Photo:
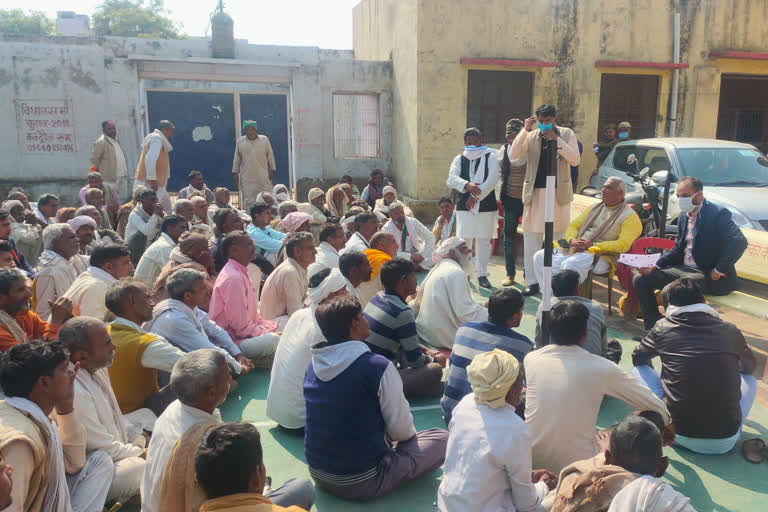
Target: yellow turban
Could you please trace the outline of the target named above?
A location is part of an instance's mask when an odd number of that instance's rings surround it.
[[[500,408],[506,403],[505,398],[511,387],[516,381],[520,372],[520,365],[516,358],[507,352],[498,349],[476,355],[467,368],[467,376],[470,383],[477,403],[487,405],[493,408]]]

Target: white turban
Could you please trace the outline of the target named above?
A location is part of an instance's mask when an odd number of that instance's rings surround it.
[[[396,189],[392,186],[390,185],[386,185],[382,190],[382,196],[384,196],[390,193],[394,194],[396,199],[397,197],[397,193]]]
[[[308,289],[308,296],[305,302],[306,304],[315,306],[319,304],[332,293],[334,293],[346,287],[346,280],[338,268],[333,268],[330,273],[317,287]]]
[[[309,190],[308,195],[308,199],[310,202],[319,197],[324,195],[324,192],[319,188],[313,188]]]
[[[443,259],[448,256],[451,251],[455,249],[461,245],[466,243],[464,239],[455,236],[447,239],[440,243],[440,244],[436,249],[433,254],[433,259],[435,263],[439,263]]]
[[[286,186],[282,184],[278,184],[273,187],[273,191],[272,193],[279,202],[283,202],[289,198],[288,190]]]
[[[468,380],[472,388],[476,403],[484,404],[494,408],[502,407],[505,403],[505,398],[511,387],[516,381],[520,373],[520,365],[517,359],[508,352],[498,349],[476,355],[466,369]]]
[[[85,225],[91,225],[95,230],[97,227],[95,220],[89,216],[85,215],[81,215],[76,217],[75,217],[67,222],[70,227],[76,232],[79,228]]]

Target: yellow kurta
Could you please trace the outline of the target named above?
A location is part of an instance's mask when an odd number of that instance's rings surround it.
[[[260,135],[254,140],[250,140],[244,135],[237,139],[233,163],[233,173],[239,173],[240,187],[242,198],[241,208],[249,208],[255,203],[257,195],[262,192],[272,192],[273,185],[269,173],[277,170],[271,144],[266,136]]]

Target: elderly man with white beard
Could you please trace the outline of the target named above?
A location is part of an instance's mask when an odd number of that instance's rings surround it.
[[[475,271],[470,248],[462,238],[452,237],[441,243],[434,254],[435,265],[426,277],[419,288],[416,298],[410,304],[416,316],[416,324],[419,337],[432,347],[452,349],[457,329],[465,322],[476,321],[485,321],[489,318],[487,309],[473,299],[467,277],[475,276]]]

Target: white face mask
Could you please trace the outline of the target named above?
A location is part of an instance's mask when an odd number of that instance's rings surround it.
[[[679,197],[678,200],[680,210],[684,213],[689,213],[695,209],[698,205],[693,204],[693,199],[694,196],[688,197]]]

